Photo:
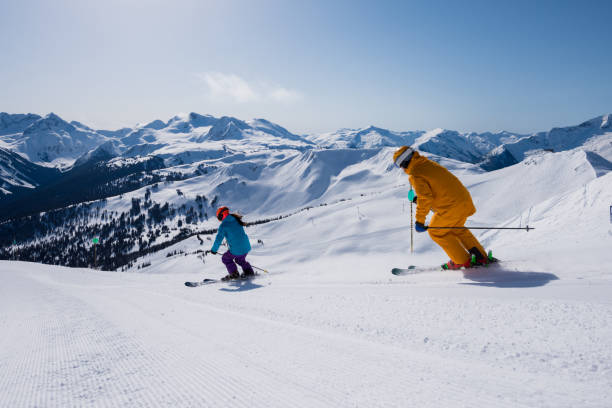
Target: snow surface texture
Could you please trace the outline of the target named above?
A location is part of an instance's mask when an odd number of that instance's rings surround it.
[[[226,272],[218,256],[197,254],[213,245],[209,237],[192,237],[162,251],[140,258],[131,273],[117,273],[6,261],[0,262],[0,407],[65,406],[408,407],[607,407],[612,394],[612,268],[608,267],[612,230],[608,212],[612,199],[612,173],[582,149],[532,155],[517,165],[488,173],[471,164],[433,156],[470,187],[478,212],[467,222],[471,225],[532,226],[532,231],[492,231],[476,235],[502,262],[499,266],[465,271],[434,271],[399,277],[390,274],[390,268],[410,265],[435,266],[447,258],[426,234],[415,234],[415,253],[410,253],[410,206],[407,200],[407,175],[388,166],[392,149],[321,151],[279,156],[263,169],[239,156],[218,161],[223,171],[175,183],[167,191],[180,187],[184,194],[171,199],[181,200],[205,187],[235,191],[227,182],[219,186],[214,178],[252,177],[249,194],[262,194],[254,199],[239,197],[229,207],[245,209],[246,218],[269,211],[256,202],[268,196],[266,203],[277,211],[305,201],[330,203],[302,211],[286,219],[247,228],[254,249],[247,259],[271,272],[249,282],[222,283],[193,289],[184,287],[183,281],[222,277]],[[126,194],[123,200],[108,199],[110,208],[129,204],[132,195]],[[283,202],[276,189],[294,190],[296,195]]]

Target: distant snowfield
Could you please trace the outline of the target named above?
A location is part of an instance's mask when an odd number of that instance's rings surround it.
[[[137,261],[151,266],[126,273],[67,268],[10,261],[0,263],[0,406],[15,407],[113,406],[362,407],[609,407],[612,394],[612,273],[609,262],[612,234],[608,208],[612,201],[612,172],[598,177],[583,153],[574,151],[537,156],[508,168],[485,174],[464,163],[442,159],[470,188],[478,210],[469,225],[532,226],[535,231],[493,231],[476,235],[503,261],[500,265],[467,272],[436,271],[397,277],[388,272],[395,266],[439,264],[447,259],[425,234],[415,234],[415,252],[410,254],[410,207],[406,200],[407,178],[403,173],[387,174],[384,152],[332,174],[321,201],[332,204],[310,208],[284,220],[247,228],[255,250],[248,257],[253,264],[270,271],[251,282],[225,283],[187,289],[182,282],[225,274],[219,256],[198,257],[197,250],[209,249],[212,241],[194,237]]]

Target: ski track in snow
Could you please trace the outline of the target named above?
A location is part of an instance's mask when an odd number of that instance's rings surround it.
[[[612,379],[610,345],[612,305],[596,296],[592,302],[573,302],[548,295],[513,298],[491,288],[456,286],[457,279],[436,273],[393,279],[398,284],[295,281],[288,276],[273,275],[241,284],[224,284],[185,289],[179,276],[111,273],[2,262],[0,270],[0,374],[0,407],[73,406],[273,407],[404,406],[437,407],[606,406]],[[507,323],[523,318],[523,327],[531,332],[522,345],[508,342],[524,338],[508,333]],[[601,361],[596,369],[590,360],[598,356]],[[560,284],[558,294],[569,292]],[[537,352],[550,349],[550,356]],[[451,285],[463,288],[454,292]],[[580,344],[585,350],[573,350]]]

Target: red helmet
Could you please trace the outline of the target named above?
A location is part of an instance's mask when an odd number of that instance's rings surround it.
[[[222,221],[229,215],[229,211],[228,207],[224,206],[220,207],[219,207],[216,213],[216,215],[219,221]]]

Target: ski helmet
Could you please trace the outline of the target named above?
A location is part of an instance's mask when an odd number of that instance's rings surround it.
[[[398,167],[406,169],[412,157],[414,150],[409,146],[402,146],[395,152],[393,156],[394,164]]]
[[[229,211],[228,207],[224,206],[220,207],[219,207],[216,213],[216,215],[219,221],[222,221],[229,215]]]

